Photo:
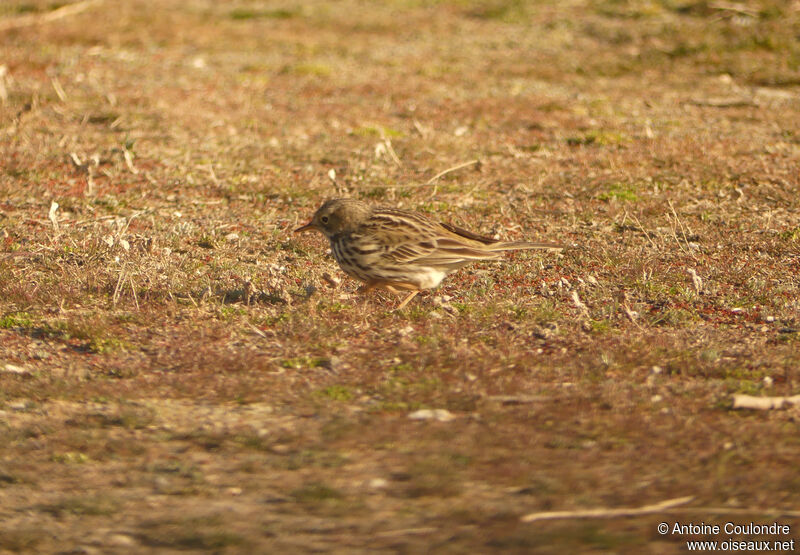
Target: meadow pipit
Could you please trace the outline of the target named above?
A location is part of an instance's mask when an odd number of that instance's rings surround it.
[[[474,261],[499,259],[504,251],[523,249],[563,249],[563,245],[522,241],[504,242],[476,234],[449,224],[436,222],[420,214],[405,210],[373,207],[356,199],[333,199],[325,202],[316,212],[310,222],[294,231],[318,230],[329,239],[334,258],[345,273],[364,283],[363,292],[376,288],[384,288],[393,292],[404,290],[411,291],[396,309],[402,308],[421,290],[434,288],[449,274]]]

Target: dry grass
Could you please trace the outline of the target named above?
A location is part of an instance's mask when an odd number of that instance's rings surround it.
[[[658,515],[627,520],[519,523],[520,516],[537,511],[641,506],[693,494],[697,506],[753,511],[752,520],[770,519],[799,505],[797,411],[732,412],[731,395],[793,395],[800,386],[800,133],[800,11],[795,3],[637,2],[414,1],[289,3],[136,0],[101,4],[59,21],[4,32],[0,76],[0,533],[0,551],[46,551],[79,547],[123,550],[340,551],[683,552],[682,538],[657,535]],[[289,232],[327,197],[344,194],[421,211],[505,239],[549,239],[575,245],[562,255],[517,253],[502,265],[476,265],[397,313],[388,293],[359,298],[350,279],[332,286],[322,274],[340,275],[319,236],[296,237]],[[0,7],[2,21],[49,12],[52,2],[11,1]],[[457,417],[449,422],[409,420],[408,413],[422,408],[447,409]],[[746,518],[694,513],[689,518],[711,522]],[[445,169],[480,160],[426,183]]]

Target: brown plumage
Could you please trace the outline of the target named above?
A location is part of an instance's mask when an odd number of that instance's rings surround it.
[[[395,291],[399,289],[412,291],[397,308],[402,308],[421,290],[434,288],[449,274],[474,261],[500,259],[504,251],[524,249],[563,249],[563,245],[522,241],[505,242],[479,235],[450,224],[437,222],[417,213],[398,209],[373,207],[356,199],[333,199],[325,202],[316,212],[310,222],[294,231],[318,230],[329,239],[334,257],[344,272],[365,284],[364,291],[379,287]]]

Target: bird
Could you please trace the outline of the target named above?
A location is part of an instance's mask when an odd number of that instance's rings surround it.
[[[474,233],[451,224],[436,221],[416,212],[400,209],[374,206],[354,198],[336,198],[324,201],[308,223],[294,230],[296,232],[319,231],[329,240],[333,256],[344,272],[364,284],[360,291],[365,293],[375,288],[383,288],[395,293],[404,290],[410,292],[395,310],[404,308],[420,291],[437,287],[445,277],[472,262],[483,260],[497,260],[507,251],[529,249],[562,250],[565,244],[519,241],[501,241]]]

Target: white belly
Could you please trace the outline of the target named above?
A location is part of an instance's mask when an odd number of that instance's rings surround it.
[[[446,277],[447,273],[443,271],[431,268],[425,268],[423,272],[420,272],[418,276],[420,289],[431,289],[437,287],[444,277]]]

